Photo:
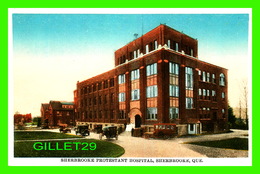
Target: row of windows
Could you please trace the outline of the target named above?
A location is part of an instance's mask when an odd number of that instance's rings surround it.
[[[146,73],[148,77],[149,76],[157,74],[157,63],[153,63],[155,64],[147,65],[146,69]],[[131,71],[131,80],[135,80],[140,78],[140,70],[138,69]],[[125,75],[126,74],[122,74],[118,76],[118,84],[122,84],[126,82]]]
[[[198,94],[199,92],[199,98],[201,99],[210,100],[211,96],[212,98],[213,99],[211,100],[216,101],[216,92],[215,90],[211,90],[211,94],[210,95],[210,90],[206,89],[199,89],[198,92],[199,90]],[[223,91],[221,94],[222,99],[225,99],[225,94]]]
[[[145,46],[145,54],[147,54],[152,51],[155,50],[159,49],[158,48],[158,44],[157,40],[153,40],[155,41],[151,42]],[[129,53],[130,59],[130,60],[134,59],[139,58],[142,54],[140,50],[141,49],[138,49],[134,50],[135,51]],[[125,63],[127,59],[125,55],[122,55],[122,56],[118,58],[118,63],[121,64]]]
[[[158,90],[157,85],[153,85],[155,86],[149,86],[145,89],[147,89],[146,92],[147,98],[157,97],[158,95]],[[140,98],[140,89],[135,89],[131,91],[131,100],[139,100]],[[123,92],[121,93],[119,93],[119,102],[124,102],[126,100],[125,95],[125,93]]]
[[[211,74],[208,72],[203,71],[202,73],[199,69],[198,73],[200,80],[204,82],[208,82],[211,83],[209,82],[216,84],[216,79],[215,74]],[[219,77],[219,85],[221,86],[225,86],[225,76],[222,72]]]
[[[112,94],[106,94],[108,95],[94,97],[90,98],[86,98],[85,100],[83,99],[80,101],[79,106],[83,107],[86,106],[96,105],[99,104],[99,105],[103,104],[107,104],[108,102],[112,104],[114,101],[114,93],[110,93]]]
[[[172,49],[179,52],[180,51],[179,44],[180,43],[171,40],[167,40],[167,44],[168,48]],[[183,49],[182,51],[186,54],[192,56],[194,56],[194,50],[187,45],[184,45],[182,49]]]
[[[145,45],[145,54],[147,54],[154,50],[157,50],[158,48],[158,44],[157,40],[153,40],[155,41],[148,43],[150,44]],[[180,52],[180,47],[178,42],[170,40],[167,40],[167,44],[168,48],[172,49],[176,51]],[[139,58],[142,54],[140,50],[141,49],[137,49],[132,52],[128,53],[130,54],[130,60],[134,59]],[[192,56],[194,56],[194,50],[188,46],[186,45],[184,45],[182,51],[186,53],[185,54]],[[124,55],[120,57],[119,58],[119,64],[122,64],[126,62],[126,56]]]
[[[93,117],[94,119],[97,118],[101,119],[103,118],[107,119],[109,115],[110,117],[110,119],[114,119],[115,112],[114,110],[110,110],[98,111],[94,110],[96,111],[88,111],[82,112],[82,118],[83,120],[88,118],[92,119]]]
[[[82,113],[82,117],[83,119],[88,118],[108,118],[109,114],[110,115],[110,119],[114,119],[115,111],[113,110],[105,110],[103,111],[86,111]],[[155,107],[153,108],[147,108],[147,114],[146,119],[152,120],[156,120],[157,118],[157,108]],[[170,107],[169,110],[169,118],[172,119],[178,119],[179,117],[179,108],[174,107]],[[200,109],[200,118],[210,118],[211,112],[210,113],[210,108],[202,107]],[[119,110],[119,112],[117,118],[120,119],[126,119],[126,111],[124,110]],[[225,116],[225,109],[221,109],[221,111],[224,118]],[[215,118],[216,116],[216,112],[214,112]],[[66,114],[69,115],[69,114],[70,113]]]
[[[113,79],[102,81],[104,82],[99,82],[88,86],[83,88],[82,87],[80,92],[83,96],[83,94],[86,94],[97,91],[98,90],[105,89],[110,87],[114,87],[114,79],[112,78]]]

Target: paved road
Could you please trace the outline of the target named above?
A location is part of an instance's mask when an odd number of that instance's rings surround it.
[[[179,138],[175,138],[167,140],[150,139],[146,139],[139,137],[132,137],[129,132],[125,132],[119,135],[119,139],[117,140],[114,139],[108,140],[104,137],[104,141],[109,141],[117,144],[121,146],[125,149],[125,153],[122,157],[201,157],[244,157],[248,157],[248,151],[241,150],[237,150],[218,148],[207,147],[195,145],[187,144],[183,143],[190,142],[202,141],[217,140],[226,139],[236,137],[247,138],[248,131],[236,130],[231,133],[219,134],[210,135],[190,136]],[[92,138],[97,139],[99,138],[99,134],[91,133],[90,136],[86,137],[88,139]],[[59,131],[57,130],[51,130],[54,131]],[[74,134],[74,131],[71,132]]]

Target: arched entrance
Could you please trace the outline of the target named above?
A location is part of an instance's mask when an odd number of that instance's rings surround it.
[[[128,115],[130,123],[127,123],[132,125],[136,128],[141,127],[142,121],[142,116],[141,112],[138,108],[135,108],[131,109]]]
[[[141,116],[139,115],[135,115],[135,128],[137,128],[141,127],[142,119],[141,121]]]

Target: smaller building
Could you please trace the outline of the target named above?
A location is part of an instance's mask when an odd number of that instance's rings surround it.
[[[14,114],[14,125],[19,125],[17,124],[22,125],[25,123],[27,123],[32,122],[32,118],[31,113],[27,114],[20,114],[16,113],[18,114]]]
[[[42,122],[45,126],[54,127],[55,127],[66,124],[68,126],[73,126],[75,121],[74,118],[74,102],[60,101],[54,101],[52,100],[48,103],[42,103],[41,106],[41,116]]]

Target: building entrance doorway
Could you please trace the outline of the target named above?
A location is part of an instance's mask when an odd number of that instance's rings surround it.
[[[127,124],[129,125],[128,127],[132,126],[131,127],[131,129],[134,128],[140,128],[142,123],[142,114],[140,110],[141,109],[136,108],[132,108],[134,109],[131,109],[128,115],[129,121]]]
[[[135,115],[135,128],[137,128],[141,127],[141,116],[139,115]]]

